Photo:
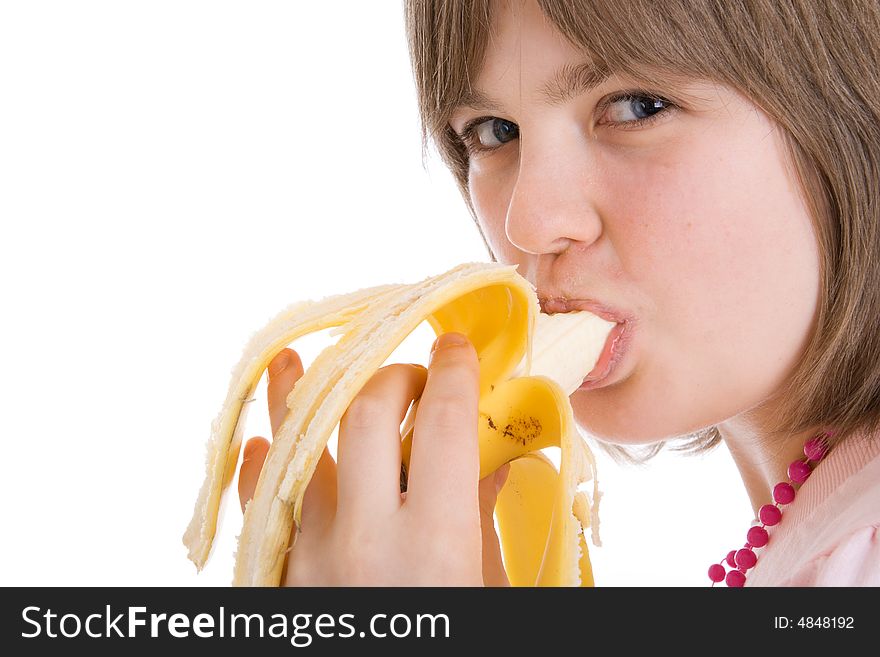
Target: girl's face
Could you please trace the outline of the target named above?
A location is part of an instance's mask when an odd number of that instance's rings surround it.
[[[469,189],[481,226],[499,262],[519,264],[518,271],[536,286],[539,297],[595,301],[628,318],[620,345],[627,345],[603,386],[575,392],[571,398],[577,420],[590,434],[617,443],[644,443],[682,435],[723,422],[768,400],[791,372],[806,345],[819,301],[819,254],[809,215],[786,159],[779,130],[754,104],[728,87],[693,80],[649,88],[616,75],[597,82],[584,68],[570,78],[595,86],[564,95],[559,85],[586,60],[544,17],[535,3],[495,3],[492,35],[482,70],[472,86],[484,97],[458,108],[449,123],[459,135],[471,124],[471,153]]]

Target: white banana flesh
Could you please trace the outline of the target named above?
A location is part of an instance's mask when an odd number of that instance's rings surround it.
[[[530,366],[524,358],[513,372],[512,377],[541,375],[553,379],[569,396],[579,388],[600,357],[608,334],[617,325],[586,310],[566,313],[549,314],[539,313],[536,318]]]

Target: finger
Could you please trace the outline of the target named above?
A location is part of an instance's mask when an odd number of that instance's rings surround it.
[[[407,504],[416,507],[419,514],[438,522],[447,521],[452,523],[454,531],[460,529],[462,518],[469,522],[477,520],[478,501],[479,458],[477,441],[479,384],[479,367],[475,347],[460,333],[447,333],[439,338],[432,353],[427,379],[416,416],[407,486],[408,495]]]
[[[364,518],[365,514],[390,513],[400,508],[401,437],[400,427],[410,403],[422,392],[427,374],[424,367],[408,364],[394,364],[382,368],[375,373],[354,399],[340,421],[338,440],[338,514],[347,518]]]
[[[325,446],[314,473],[304,494],[301,516],[301,530],[308,532],[314,530],[319,531],[327,527],[336,515],[337,505],[337,468],[328,447]]]
[[[270,446],[269,441],[262,437],[254,437],[247,442],[244,449],[243,460],[239,473],[238,488],[241,508],[243,513],[247,504],[253,497],[262,467]]]
[[[504,464],[495,472],[483,478],[479,484],[479,497],[482,543],[482,566],[484,586],[491,587],[499,587],[510,586],[503,563],[502,554],[499,538],[494,525],[494,511],[498,495],[506,480],[510,465]]]
[[[293,349],[285,348],[276,355],[268,365],[268,378],[267,395],[272,434],[274,436],[287,414],[288,410],[286,400],[296,381],[303,376],[303,364],[298,354]]]
[[[336,509],[336,467],[328,448],[325,447],[304,495],[301,519],[301,527],[313,527],[326,526],[334,517]],[[288,412],[286,400],[294,385],[303,376],[304,370],[301,358],[295,350],[285,348],[276,355],[269,364],[267,393],[270,419],[273,436],[276,434]]]

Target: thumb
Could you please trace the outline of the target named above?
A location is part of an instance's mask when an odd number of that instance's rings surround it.
[[[510,468],[509,464],[504,464],[495,473],[485,476],[479,483],[480,516],[482,540],[482,562],[484,586],[503,587],[510,585],[503,564],[500,542],[494,526],[494,510],[498,494],[506,481]]]

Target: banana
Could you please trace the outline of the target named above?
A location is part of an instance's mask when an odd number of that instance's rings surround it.
[[[215,533],[220,502],[236,470],[248,401],[272,357],[298,337],[331,327],[340,340],[322,351],[287,396],[288,413],[273,439],[252,499],[247,505],[236,554],[233,586],[279,586],[293,524],[300,525],[303,495],[327,441],[355,396],[404,339],[425,320],[437,335],[453,331],[464,333],[475,346],[480,363],[479,438],[481,479],[509,461],[512,469],[496,505],[505,568],[512,584],[526,586],[592,586],[593,579],[584,530],[590,526],[594,545],[599,546],[598,523],[599,492],[593,455],[578,433],[568,398],[596,363],[613,324],[585,311],[549,316],[541,314],[534,287],[511,266],[494,263],[466,263],[417,283],[379,286],[289,306],[252,337],[234,371],[223,406],[211,426],[204,481],[183,540],[190,558],[201,571],[208,558]],[[417,399],[402,426],[402,489],[406,484]],[[549,447],[560,448],[560,471],[539,450]],[[577,487],[593,480],[592,500]]]
[[[549,315],[540,313],[536,316],[530,368],[524,357],[510,378],[539,375],[548,377],[556,381],[567,395],[572,394],[581,384],[586,374],[590,372],[600,355],[608,333],[616,325],[588,312],[581,311]]]

